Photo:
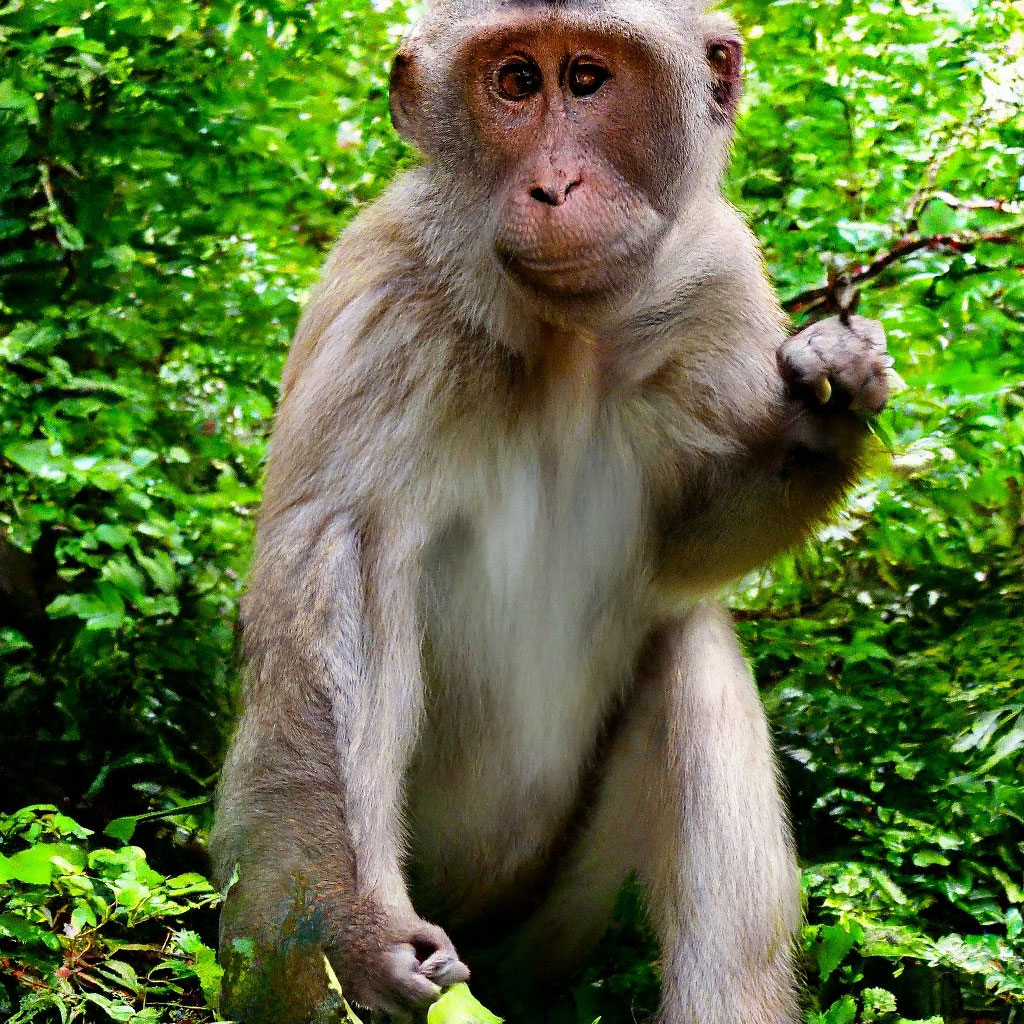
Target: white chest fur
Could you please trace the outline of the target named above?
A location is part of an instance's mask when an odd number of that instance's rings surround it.
[[[640,483],[632,461],[616,458],[599,435],[576,448],[549,453],[538,450],[518,450],[495,463],[484,463],[469,486],[461,525],[441,548],[430,583],[428,630],[439,672],[485,688],[496,702],[507,705],[509,728],[522,730],[521,741],[529,747],[546,747],[545,737],[559,729],[576,690],[593,699],[595,656],[604,646],[601,630],[620,631],[634,612],[636,557],[641,526]]]
[[[575,798],[580,764],[585,764],[618,690],[626,680],[643,635],[642,613],[645,573],[638,556],[643,528],[641,481],[634,461],[597,430],[567,446],[547,446],[533,437],[493,458],[482,458],[464,478],[460,514],[430,552],[423,604],[429,677],[428,722],[410,784],[415,831],[444,837],[446,863],[487,848],[507,851],[507,868],[530,853],[531,835],[550,834],[551,820],[562,816]],[[500,844],[483,832],[508,827]]]

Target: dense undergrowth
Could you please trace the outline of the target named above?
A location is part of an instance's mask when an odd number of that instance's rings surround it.
[[[213,1018],[220,972],[212,956],[216,897],[202,879],[208,804],[232,707],[234,614],[259,498],[259,476],[280,368],[304,293],[336,231],[409,159],[387,124],[384,80],[404,11],[394,3],[12,0],[0,5],[0,657],[0,961],[0,1019],[202,1023]],[[1024,564],[1024,243],[1021,238],[1024,146],[1024,6],[1017,2],[834,0],[733,4],[749,39],[749,69],[729,193],[756,229],[781,294],[798,321],[824,313],[822,286],[840,270],[860,281],[864,312],[883,320],[907,387],[880,424],[889,450],[836,527],[736,590],[733,599],[778,737],[805,871],[808,1014],[814,1024],[915,1021],[1024,1023]],[[635,892],[624,892],[616,924],[583,977],[551,1007],[551,1020],[627,1022],[654,1009],[657,976]]]

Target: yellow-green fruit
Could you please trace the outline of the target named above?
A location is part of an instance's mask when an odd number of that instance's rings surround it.
[[[472,994],[465,983],[454,986],[445,992],[430,1008],[427,1015],[427,1024],[501,1024],[502,1019],[495,1015],[480,1003]]]

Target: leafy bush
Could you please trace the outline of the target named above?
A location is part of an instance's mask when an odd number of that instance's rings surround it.
[[[784,299],[798,318],[824,311],[827,277],[844,271],[862,284],[865,312],[885,323],[898,366],[909,384],[881,425],[895,455],[856,496],[848,514],[799,556],[782,560],[738,596],[746,636],[780,740],[793,800],[809,906],[808,951],[821,1021],[890,1020],[875,986],[890,988],[907,1016],[1003,1020],[1024,1001],[1024,932],[1021,917],[1024,870],[1024,664],[1018,639],[1024,626],[1022,483],[1024,476],[1024,252],[1021,236],[1024,69],[1020,5],[815,3],[741,6],[751,40],[753,102],[741,122],[732,193],[757,228]]]
[[[4,900],[0,917],[0,1011],[11,1024],[37,1020],[110,1019],[127,1024],[157,1024],[161,1021],[200,1024],[213,1018],[207,1006],[216,1004],[221,974],[213,950],[182,925],[183,917],[214,905],[219,898],[202,876],[192,873],[168,878],[151,868],[140,847],[101,848],[89,846],[90,831],[50,806],[40,805],[0,818],[0,882]]]
[[[0,12],[0,153],[8,169],[0,180],[0,450],[4,477],[0,487],[0,648],[6,657],[1,739],[9,751],[49,750],[43,778],[0,777],[17,799],[61,798],[122,803],[141,785],[143,793],[205,791],[217,769],[229,702],[232,624],[259,493],[257,483],[280,370],[303,292],[343,218],[380,187],[394,168],[382,79],[395,26],[367,2],[356,11],[289,1],[268,4],[54,0],[46,3],[9,3]]]
[[[402,3],[13,0],[0,7],[0,740],[0,791],[8,808],[48,799],[92,828],[132,815],[164,878],[134,846],[103,852],[65,815],[37,807],[0,819],[0,950],[14,1019],[206,1020],[217,979],[208,954],[212,893],[179,867],[202,867],[203,808],[215,777],[231,708],[233,626],[280,367],[305,291],[336,231],[408,158],[387,123],[385,69],[405,15]],[[729,193],[754,226],[784,300],[798,322],[828,312],[832,281],[845,272],[862,288],[864,312],[883,320],[907,387],[879,428],[892,452],[837,526],[737,589],[734,601],[780,742],[805,869],[808,998],[812,1022],[1019,1021],[1024,1013],[1024,795],[1023,541],[1024,537],[1024,113],[1024,10],[1018,0],[778,0],[732,4],[749,38],[749,69]],[[654,1007],[657,980],[637,898],[625,894],[617,923],[586,973],[551,1010],[552,1022],[625,1021]],[[144,817],[187,805],[183,818]],[[110,828],[127,843],[129,823]]]

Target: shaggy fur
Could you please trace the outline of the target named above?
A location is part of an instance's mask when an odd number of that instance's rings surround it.
[[[885,401],[885,340],[875,323],[827,321],[789,340],[751,235],[719,193],[739,79],[736,33],[726,21],[672,1],[545,3],[435,2],[397,61],[392,90],[396,122],[426,158],[352,224],[327,262],[287,362],[244,621],[247,680],[244,713],[224,770],[212,848],[227,895],[221,937],[230,968],[225,1011],[241,1020],[280,1024],[312,1020],[327,993],[326,953],[352,1002],[402,1014],[468,974],[442,926],[457,934],[477,922],[520,917],[512,955],[525,980],[575,965],[602,931],[617,889],[632,870],[644,881],[663,952],[663,1024],[793,1024],[798,1020],[790,950],[800,911],[795,864],[767,730],[754,685],[715,593],[725,584],[810,534],[856,476],[865,430],[856,409],[875,410]],[[610,84],[579,105],[554,89],[516,107],[493,101],[481,71],[511,40],[554,68],[561,52],[599,51],[614,65]],[[530,202],[530,188],[547,175],[582,186],[559,207]],[[813,390],[829,376],[837,397],[821,407]],[[549,288],[535,266],[555,265]]]

